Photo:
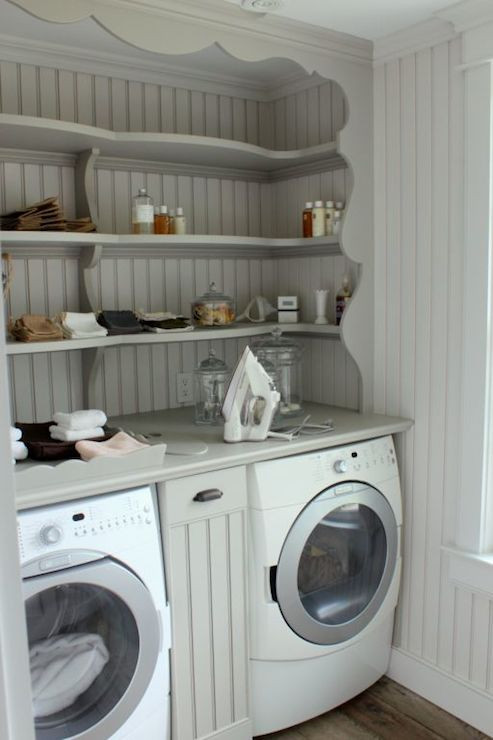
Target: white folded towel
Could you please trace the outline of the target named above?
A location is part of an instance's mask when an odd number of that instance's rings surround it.
[[[10,426],[10,438],[12,443],[21,440],[22,436],[22,432],[19,428]]]
[[[88,439],[97,439],[105,436],[105,432],[101,427],[97,427],[79,430],[72,430],[56,425],[49,426],[49,429],[51,438],[59,441],[72,442]]]
[[[65,338],[81,338],[102,337],[107,336],[108,332],[106,328],[102,326],[97,322],[94,312],[85,313],[65,312],[59,315],[59,319]]]
[[[56,412],[52,419],[61,427],[67,430],[85,430],[97,427],[103,427],[107,421],[107,416],[103,411],[94,409],[82,410],[71,413]]]
[[[33,644],[29,651],[34,717],[44,717],[70,707],[81,694],[88,689],[103,669],[109,659],[109,654],[104,642],[99,634],[75,633],[48,638]]]
[[[26,459],[28,455],[28,451],[26,445],[21,441],[16,441],[11,443],[12,457],[16,460],[22,460]]]

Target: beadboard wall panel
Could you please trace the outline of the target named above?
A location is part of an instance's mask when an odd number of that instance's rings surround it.
[[[462,384],[474,380],[462,377],[463,233],[463,77],[456,68],[461,62],[460,40],[449,41],[375,68],[375,192],[379,194],[376,218],[376,298],[375,411],[414,418],[414,428],[399,440],[398,449],[404,501],[404,570],[394,643],[403,651],[489,694],[493,693],[493,601],[488,595],[450,582],[447,557],[441,547],[455,542],[459,450]]]
[[[232,139],[275,149],[295,149],[332,141],[344,124],[346,115],[344,98],[341,88],[334,82],[314,83],[313,87],[270,101],[247,99],[189,89],[57,69],[5,61],[0,61],[0,112],[58,119],[122,131],[139,131],[190,134]]]

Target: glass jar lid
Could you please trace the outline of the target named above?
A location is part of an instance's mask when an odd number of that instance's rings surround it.
[[[275,327],[272,331],[270,336],[257,340],[252,343],[252,350],[259,359],[265,358],[276,364],[280,363],[291,364],[299,361],[301,357],[303,348],[295,341],[282,336],[282,331],[279,327]]]
[[[211,282],[208,290],[203,294],[195,299],[195,303],[233,303],[233,299],[221,291],[217,289],[215,282]]]
[[[215,351],[211,349],[207,358],[206,358],[200,362],[196,369],[196,373],[201,374],[230,374],[230,369],[223,360],[217,357]]]

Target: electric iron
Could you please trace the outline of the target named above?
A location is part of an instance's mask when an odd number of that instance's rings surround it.
[[[222,407],[222,413],[225,420],[224,431],[224,441],[229,442],[252,441],[261,441],[267,438],[271,423],[280,400],[280,394],[275,389],[269,375],[247,345],[237,365],[229,385]]]

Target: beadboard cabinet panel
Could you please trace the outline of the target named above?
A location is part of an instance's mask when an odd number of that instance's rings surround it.
[[[104,76],[0,60],[0,112],[58,119],[123,131],[140,131],[203,135],[231,139],[277,149],[301,148],[334,140],[337,133],[343,126],[346,118],[346,106],[341,88],[331,81],[321,82],[315,80],[307,89],[270,101],[249,99],[223,94]]]
[[[403,577],[394,641],[401,653],[430,669],[429,685],[454,678],[485,696],[493,694],[493,600],[489,594],[450,580],[448,553],[441,548],[455,543],[459,489],[461,402],[463,385],[474,381],[463,376],[462,322],[464,293],[463,187],[464,137],[464,76],[457,71],[462,59],[459,38],[375,67],[375,191],[380,194],[376,214],[376,296],[375,412],[414,418],[414,426],[397,445],[404,500]],[[406,683],[406,675],[394,671],[391,676]],[[431,679],[431,668],[439,669]]]

